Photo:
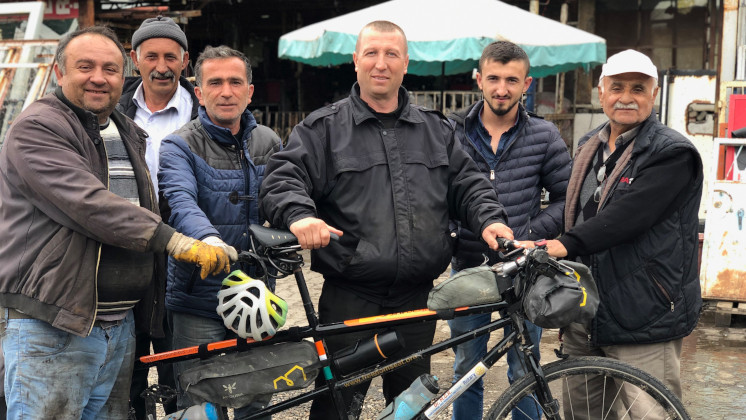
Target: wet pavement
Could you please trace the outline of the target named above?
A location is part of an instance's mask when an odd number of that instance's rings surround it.
[[[684,339],[681,368],[683,399],[692,419],[745,419],[746,404],[746,324],[736,316],[730,327],[718,327],[705,321],[701,322],[692,334]]]

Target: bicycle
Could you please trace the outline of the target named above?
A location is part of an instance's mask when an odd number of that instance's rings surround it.
[[[139,360],[140,367],[147,367],[199,357],[203,358],[254,349],[282,343],[295,343],[312,338],[317,352],[318,372],[325,375],[325,385],[275,403],[251,415],[249,419],[270,415],[310,401],[323,394],[331,394],[340,419],[357,419],[362,408],[362,398],[356,399],[349,411],[345,410],[340,390],[384,374],[421,357],[435,354],[511,324],[513,331],[505,336],[487,352],[486,356],[458,381],[425,405],[414,418],[432,419],[443,413],[458,396],[481,377],[514,346],[523,357],[527,374],[504,391],[492,405],[486,417],[490,420],[510,418],[511,411],[523,397],[531,398],[542,410],[546,419],[605,418],[626,408],[625,418],[652,418],[689,419],[686,409],[677,397],[657,379],[639,369],[611,359],[595,357],[575,357],[540,365],[531,351],[534,345],[525,331],[521,291],[514,286],[514,277],[527,270],[536,270],[549,264],[557,264],[541,246],[528,250],[516,246],[514,242],[500,239],[502,248],[512,250],[504,255],[507,261],[490,267],[499,296],[494,302],[437,311],[426,309],[325,324],[320,324],[301,269],[304,263],[294,236],[287,231],[251,225],[250,250],[239,253],[239,262],[256,267],[260,278],[282,278],[294,274],[309,325],[289,327],[264,340],[242,339],[227,340],[143,357]],[[365,361],[355,360],[355,356],[326,353],[323,339],[332,335],[360,331],[372,331],[400,325],[424,322],[474,314],[498,312],[501,316],[483,327],[433,344],[414,353]],[[600,389],[587,389],[589,378],[600,378],[604,391],[617,391],[610,401],[603,400],[600,406],[591,406],[587,395]],[[635,386],[641,398],[631,401],[621,401],[617,390],[627,386]],[[571,385],[579,389],[586,385],[586,396],[572,401],[562,389]],[[638,416],[630,410],[643,401],[655,404],[652,409]],[[154,390],[155,397],[164,395],[164,391]],[[341,365],[344,360],[353,364]],[[154,412],[154,407],[148,407],[149,412]]]

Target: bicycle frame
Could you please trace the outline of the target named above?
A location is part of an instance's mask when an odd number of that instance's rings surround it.
[[[544,379],[541,369],[530,350],[534,344],[523,326],[523,317],[518,309],[521,303],[512,296],[512,287],[502,292],[503,300],[495,303],[457,308],[443,313],[425,309],[348,320],[324,324],[319,322],[301,267],[302,261],[292,270],[303,303],[308,325],[279,331],[274,337],[258,342],[250,338],[227,340],[141,357],[139,362],[147,367],[233,351],[241,351],[261,346],[312,338],[322,363],[322,373],[326,380],[325,385],[273,404],[249,416],[248,420],[277,413],[327,394],[331,395],[341,419],[348,419],[348,414],[339,390],[367,381],[399,368],[415,360],[441,352],[460,344],[509,325],[513,326],[513,330],[489,350],[484,358],[444,393],[420,411],[432,419],[444,410],[469,387],[484,375],[512,347],[518,345],[517,350],[523,352],[526,363],[527,372],[532,371],[539,381]],[[324,339],[329,336],[361,331],[372,331],[396,326],[448,319],[453,317],[498,312],[509,315],[492,321],[487,325],[451,338],[435,343],[428,347],[403,357],[387,359],[373,366],[368,366],[346,375],[340,374],[332,362],[334,355],[326,353]],[[551,396],[537,396],[540,402],[552,401]],[[352,417],[356,417],[362,407],[352,407]]]

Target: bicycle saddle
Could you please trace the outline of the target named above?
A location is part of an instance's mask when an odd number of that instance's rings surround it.
[[[282,245],[294,242],[297,242],[297,238],[290,232],[291,231],[265,227],[260,225],[251,225],[249,229],[255,239],[262,245],[266,247],[270,247]]]

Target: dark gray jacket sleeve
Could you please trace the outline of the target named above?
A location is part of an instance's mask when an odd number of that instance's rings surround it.
[[[287,227],[294,222],[305,217],[317,217],[316,207],[312,197],[314,191],[320,190],[326,181],[325,162],[322,143],[309,127],[301,123],[292,132],[284,149],[274,154],[268,161],[265,175],[260,190],[260,205],[263,212],[270,224],[276,227]]]

